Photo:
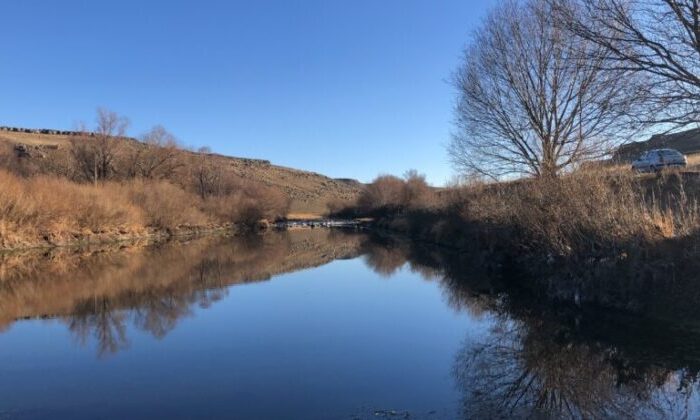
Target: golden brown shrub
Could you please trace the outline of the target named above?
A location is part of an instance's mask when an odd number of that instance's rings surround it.
[[[0,171],[0,243],[5,246],[47,237],[56,238],[82,234],[86,232],[101,233],[109,230],[136,231],[143,227],[143,214],[141,209],[131,203],[120,188],[115,184],[106,184],[98,187],[75,184],[67,180],[46,177],[20,178],[4,171]]]
[[[374,181],[366,186],[358,198],[358,206],[361,210],[366,212],[381,211],[392,211],[401,205],[404,192],[404,181],[397,177],[389,175],[382,175],[377,177]]]
[[[137,180],[122,185],[122,188],[132,203],[141,207],[145,215],[147,225],[158,228],[170,229],[185,225],[204,225],[212,221],[198,207],[199,197],[180,188],[166,181],[149,181]]]
[[[394,176],[384,175],[378,177],[365,187],[358,199],[357,206],[361,212],[376,215],[398,213],[408,210],[424,209],[436,206],[438,202],[437,195],[427,182],[424,175],[414,170],[410,170],[405,174],[403,179]]]
[[[125,183],[105,182],[96,185],[75,183],[65,178],[38,176],[25,178],[0,170],[0,247],[13,247],[36,244],[46,241],[61,243],[96,234],[135,234],[150,228],[171,230],[183,226],[195,227],[213,224],[240,223],[255,225],[262,219],[274,220],[285,216],[288,208],[286,196],[279,191],[254,182],[240,183],[229,194],[202,199],[197,195],[167,181],[151,180],[133,180]]]
[[[205,213],[210,214],[219,222],[230,222],[254,225],[262,219],[275,220],[285,217],[289,208],[289,201],[286,195],[278,190],[255,181],[231,178],[227,180],[226,193],[208,197],[202,201],[202,208]]]
[[[433,189],[428,184],[424,174],[420,174],[414,170],[409,170],[404,176],[404,184],[402,190],[401,204],[405,207],[411,209],[428,208],[437,204],[437,197]]]

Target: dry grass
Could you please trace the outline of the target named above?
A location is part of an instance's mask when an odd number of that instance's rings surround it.
[[[143,210],[131,202],[118,185],[107,184],[97,188],[92,186],[74,184],[66,180],[44,177],[23,179],[6,172],[0,172],[0,246],[7,247],[44,240],[62,239],[72,236],[76,237],[88,233],[98,233],[114,230],[124,232],[133,232],[141,230],[145,227]]]
[[[145,217],[145,221],[148,226],[164,229],[170,229],[185,225],[199,226],[211,223],[211,217],[204,214],[201,209],[197,207],[199,197],[165,181],[154,181],[148,182],[141,180],[135,180],[128,183],[118,185],[121,192],[131,203],[138,204],[142,210]]]
[[[323,218],[324,216],[322,214],[314,213],[292,212],[290,212],[286,217],[287,219],[292,220],[318,220]]]
[[[107,182],[96,185],[75,183],[63,178],[40,176],[25,178],[0,170],[0,248],[11,248],[49,243],[56,244],[69,242],[95,235],[139,235],[149,229],[169,230],[181,227],[199,227],[232,223],[254,224],[264,218],[274,219],[286,215],[288,202],[277,191],[265,188],[255,183],[241,183],[233,194],[203,199],[196,195],[166,181],[133,180],[128,182]]]
[[[205,213],[210,214],[220,222],[229,223],[240,222],[251,225],[256,223],[263,219],[274,220],[284,218],[288,212],[289,206],[288,198],[279,191],[256,182],[246,182],[240,179],[234,186],[230,193],[223,195],[209,197],[201,202],[201,207]]]
[[[689,154],[691,155],[687,155],[687,169],[690,170],[696,171],[700,169],[700,154]]]
[[[443,191],[437,204],[432,200],[411,210],[384,215],[383,223],[390,228],[438,242],[458,246],[472,246],[476,244],[490,248],[503,248],[511,252],[570,256],[615,255],[632,250],[648,249],[666,240],[688,237],[696,233],[700,227],[700,211],[697,200],[700,195],[700,181],[690,175],[671,171],[656,175],[637,176],[628,171],[583,171],[556,179],[526,180],[499,184],[475,184]]]
[[[493,218],[502,224],[511,223],[520,233],[523,243],[533,250],[542,249],[561,255],[595,253],[612,249],[650,244],[660,240],[688,233],[698,226],[697,206],[674,205],[664,206],[654,195],[648,196],[640,179],[630,175],[604,176],[593,173],[585,173],[554,180],[544,180],[519,184],[510,194],[501,196],[505,206],[479,208],[479,204],[464,209],[476,220],[483,218]],[[673,195],[668,198],[675,204],[680,204],[686,197]]]

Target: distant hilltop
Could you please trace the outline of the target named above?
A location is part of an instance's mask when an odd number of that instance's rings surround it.
[[[269,160],[226,156],[208,151],[197,151],[182,149],[184,155],[195,157],[199,155],[209,156],[212,162],[221,167],[224,173],[244,179],[251,179],[280,190],[291,200],[291,213],[316,214],[326,213],[329,203],[348,202],[355,200],[363,186],[358,180],[343,178],[335,179],[313,172],[274,165]],[[39,129],[4,126],[0,126],[0,158],[5,154],[10,153],[26,162],[47,170],[58,162],[69,160],[74,143],[87,140],[86,137],[92,137],[96,134],[88,132],[39,128]],[[119,140],[124,148],[137,148],[150,147],[132,137],[120,137]]]
[[[677,150],[684,154],[688,155],[700,153],[700,128],[696,128],[676,133],[666,134],[658,134],[651,136],[648,140],[644,141],[634,142],[620,146],[613,154],[613,160],[620,162],[627,162],[635,160],[644,152],[652,149],[669,148]]]
[[[95,137],[95,133],[88,131],[81,131],[61,130],[41,128],[40,129],[34,128],[15,127],[7,126],[0,126],[0,132],[14,133],[33,134],[47,136],[59,136],[65,138],[83,136]],[[213,153],[206,153],[208,154],[237,159],[247,164],[251,165],[255,164],[260,165],[271,165],[271,161],[263,159],[245,158],[224,156]],[[34,145],[35,148],[56,148],[58,144],[43,144],[41,145]],[[29,148],[27,145],[19,143],[14,148],[20,153],[24,150]],[[133,141],[137,141],[139,140],[131,137],[126,137],[121,140]],[[52,139],[45,138],[46,142]],[[204,152],[195,152],[199,154]]]
[[[0,126],[0,131],[20,133],[42,134],[49,135],[76,136],[77,135],[89,135],[94,136],[94,133],[90,132],[70,131],[59,130],[42,128],[40,129],[24,128],[20,127]]]

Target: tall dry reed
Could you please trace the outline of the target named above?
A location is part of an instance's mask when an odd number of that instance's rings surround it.
[[[43,242],[64,243],[98,234],[139,234],[148,229],[170,230],[182,227],[197,227],[235,223],[254,223],[263,218],[275,218],[284,216],[288,204],[285,198],[275,191],[252,184],[241,185],[235,192],[227,195],[209,197],[205,199],[165,180],[133,180],[125,182],[104,182],[97,185],[76,183],[64,178],[44,176],[23,177],[0,170],[0,248],[7,248],[37,245]]]
[[[645,248],[666,240],[687,237],[696,233],[700,227],[700,210],[697,205],[700,194],[700,180],[685,179],[682,174],[666,174],[659,176],[640,176],[623,172],[604,172],[582,171],[558,178],[517,181],[493,184],[475,184],[442,190],[438,195],[440,202],[436,205],[434,199],[412,211],[384,216],[383,225],[449,245],[468,245],[475,242],[492,247],[498,246],[517,252],[563,255],[590,255]]]

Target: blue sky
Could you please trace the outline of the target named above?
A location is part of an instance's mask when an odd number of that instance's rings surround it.
[[[130,135],[139,135],[153,125],[161,123],[186,145],[197,147],[207,145],[221,154],[269,159],[277,164],[315,171],[335,177],[353,177],[367,182],[379,173],[401,174],[412,167],[427,174],[430,181],[441,185],[452,173],[444,148],[450,137],[454,92],[447,82],[471,33],[494,0],[404,1],[399,0],[295,1],[193,1],[3,0],[0,4],[0,93],[0,125],[70,129],[80,121],[93,122],[96,107],[104,106],[131,119]]]

